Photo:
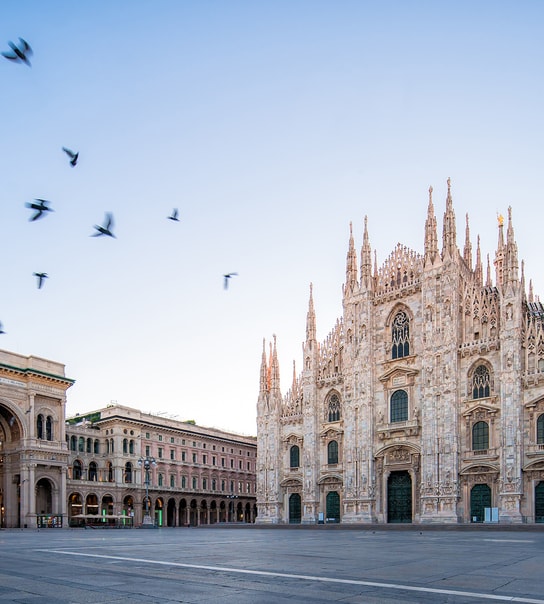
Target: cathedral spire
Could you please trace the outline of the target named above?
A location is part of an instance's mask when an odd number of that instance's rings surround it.
[[[344,293],[346,294],[354,291],[358,281],[357,264],[357,260],[353,235],[352,224],[350,221],[350,233],[349,242],[346,265],[346,279]]]
[[[265,344],[265,340],[263,337],[263,348],[261,364],[260,373],[260,392],[261,394],[269,391],[268,376],[268,371],[266,355]]]
[[[490,257],[488,253],[487,255],[487,272],[486,283],[486,287],[492,287],[491,270]]]
[[[464,251],[463,256],[465,263],[470,270],[472,270],[472,245],[470,240],[469,217],[467,212],[466,217],[466,225],[465,240]]]
[[[455,261],[457,253],[455,215],[453,208],[453,203],[451,193],[451,179],[447,178],[447,185],[448,189],[446,203],[446,210],[444,214],[443,227],[443,239],[442,258],[444,259],[449,258]]]
[[[527,301],[527,298],[525,288],[525,277],[524,262],[522,259],[521,264],[521,276],[520,280],[521,284],[521,290],[524,301]]]
[[[475,282],[477,286],[481,287],[483,284],[483,268],[481,258],[480,237],[478,234],[477,239],[476,264],[474,270],[475,278]]]
[[[505,249],[503,228],[504,224],[504,217],[500,214],[497,215],[499,233],[498,234],[498,239],[497,250],[496,250],[494,263],[496,271],[496,283],[498,288],[502,288],[503,283],[504,261]]]
[[[367,224],[367,216],[364,217],[364,226],[363,245],[361,251],[361,285],[366,289],[371,288],[372,282],[372,253],[370,245]]]
[[[307,314],[306,329],[306,342],[315,341],[316,339],[316,318],[313,299],[313,285],[314,284],[310,283],[310,293],[308,310]]]
[[[512,221],[512,208],[508,207],[508,217],[507,238],[505,254],[505,280],[507,284],[517,285],[519,278],[518,273],[519,269],[517,245],[515,241],[514,232]]]
[[[532,279],[529,282],[529,290],[528,301],[530,302],[534,302],[534,295]]]
[[[429,194],[428,213],[425,225],[424,259],[424,266],[432,265],[438,255],[437,223],[432,198],[433,187],[429,186]]]
[[[270,385],[270,391],[278,397],[277,401],[281,397],[280,380],[279,363],[277,355],[276,336],[274,333],[273,338],[273,342],[272,357],[270,367],[271,372]]]

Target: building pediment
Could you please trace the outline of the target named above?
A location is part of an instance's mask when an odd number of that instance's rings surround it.
[[[318,485],[333,484],[344,483],[341,475],[337,473],[327,473],[319,478],[317,482]]]
[[[290,432],[283,440],[284,444],[287,446],[291,446],[295,445],[302,446],[304,440],[302,435]]]
[[[398,387],[407,386],[412,384],[415,376],[419,373],[419,370],[405,366],[397,366],[390,369],[381,375],[378,379],[386,386],[391,387]]]
[[[321,431],[320,436],[323,439],[333,439],[341,437],[343,433],[343,430],[336,428],[332,427],[328,427]]]
[[[478,402],[463,412],[463,417],[469,417],[473,415],[481,414],[485,415],[489,414],[493,415],[497,413],[499,410],[495,407],[486,403]]]
[[[301,488],[302,486],[302,479],[300,478],[289,476],[289,477],[281,481],[280,486],[284,488]]]
[[[470,475],[480,475],[492,473],[499,473],[499,468],[493,465],[489,464],[474,464],[467,467],[460,472],[460,474],[465,476]]]

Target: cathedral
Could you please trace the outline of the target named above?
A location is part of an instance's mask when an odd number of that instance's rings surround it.
[[[311,286],[301,372],[294,371],[290,391],[281,394],[276,340],[263,346],[257,413],[257,524],[362,523],[466,524],[475,522],[544,523],[544,307],[533,293],[532,282],[526,287],[523,263],[519,264],[511,208],[506,221],[499,215],[497,245],[493,261],[482,262],[479,238],[474,256],[467,217],[463,250],[457,246],[456,222],[449,178],[440,247],[432,191],[430,187],[423,255],[399,243],[380,267],[373,258],[366,218],[359,262],[350,226],[345,282],[342,288],[343,313],[323,342],[316,340],[316,317]]]

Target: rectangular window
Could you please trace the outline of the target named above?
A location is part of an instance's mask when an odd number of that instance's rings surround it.
[[[148,445],[146,445],[145,450],[145,454],[146,456],[150,456],[150,446]]]
[[[216,456],[212,456],[212,465],[215,466],[216,464]]]
[[[186,452],[184,451],[183,452],[182,450],[181,459],[184,463],[186,460]]]
[[[207,462],[207,455],[205,454],[203,454],[202,461],[203,464],[206,464]]]
[[[158,438],[159,441],[162,441],[163,440],[163,436],[161,435],[159,435]]]
[[[224,467],[225,467],[225,458],[222,458],[221,461],[221,466]]]
[[[163,449],[164,448],[160,447],[158,449],[158,457],[161,458],[163,457]]]
[[[145,436],[147,440],[148,439],[150,438],[150,433],[148,432],[147,431]]]
[[[193,463],[197,463],[197,454],[195,453],[192,454],[192,459]]]
[[[170,458],[171,460],[175,460],[175,451],[176,450],[172,449],[170,451]]]
[[[174,437],[171,437],[170,440],[171,443],[174,443]]]

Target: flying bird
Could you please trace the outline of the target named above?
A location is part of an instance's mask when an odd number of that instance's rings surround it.
[[[228,289],[229,281],[229,280],[232,276],[236,276],[239,274],[235,272],[231,272],[223,275],[224,279],[224,289]]]
[[[37,285],[38,289],[41,289],[43,285],[45,279],[49,278],[48,277],[47,273],[40,273],[34,272],[33,275],[37,277],[38,281]]]
[[[37,211],[29,220],[34,221],[40,218],[45,213],[43,212],[54,211],[46,205],[50,203],[48,200],[40,199],[35,199],[34,202],[26,203],[26,207]]]
[[[171,215],[167,217],[169,219],[173,221],[179,221],[178,214],[178,209],[176,208],[174,208]]]
[[[79,152],[74,152],[66,147],[62,147],[62,150],[67,154],[70,159],[70,163],[72,167],[76,166],[78,160]]]
[[[31,64],[27,57],[33,54],[31,47],[26,41],[19,37],[20,44],[19,48],[17,45],[10,41],[8,43],[12,50],[12,52],[2,52],[2,55],[7,59],[12,60],[16,62],[22,62],[26,64],[31,68]]]
[[[96,237],[104,235],[109,236],[115,238],[115,236],[112,231],[113,221],[113,213],[105,213],[105,222],[103,226],[93,225],[97,232],[92,234],[91,236]]]
[[[3,326],[1,322],[0,323],[0,335],[3,334],[7,333],[3,330]]]

